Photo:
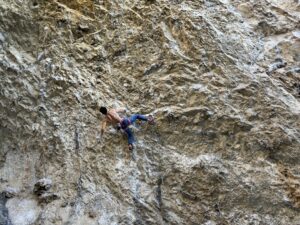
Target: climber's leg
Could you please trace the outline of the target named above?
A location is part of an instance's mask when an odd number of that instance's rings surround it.
[[[148,120],[147,116],[146,116],[139,114],[133,114],[130,118],[130,122],[133,123],[138,119],[140,120],[147,121],[148,121]]]
[[[128,127],[127,128],[123,130],[126,132],[128,140],[128,144],[129,150],[133,149],[134,138],[132,130]]]

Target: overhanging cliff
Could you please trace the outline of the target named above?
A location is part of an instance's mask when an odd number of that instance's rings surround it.
[[[24,225],[37,224],[98,224],[102,225],[125,224],[176,224],[180,225],[263,224],[283,224],[296,225],[300,223],[300,102],[300,7],[297,1],[265,0],[261,1],[231,0],[168,1],[150,0],[141,1],[125,0],[108,1],[74,0],[37,1],[33,0],[0,0],[0,176],[2,193],[0,197],[0,224]],[[149,126],[145,123],[135,125],[136,147],[132,153],[127,150],[126,137],[112,127],[101,138],[99,125],[102,119],[98,109],[102,104],[111,107],[127,107],[130,113],[154,114],[156,118],[156,126]]]

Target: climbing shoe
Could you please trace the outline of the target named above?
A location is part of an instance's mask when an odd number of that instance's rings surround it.
[[[154,125],[155,124],[154,117],[151,115],[149,115],[148,118],[148,122],[150,125]]]
[[[128,146],[129,150],[133,150],[134,147],[133,144],[129,144]]]

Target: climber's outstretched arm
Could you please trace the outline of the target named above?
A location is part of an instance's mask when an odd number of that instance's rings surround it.
[[[123,113],[127,112],[126,111],[126,108],[120,108],[116,109],[117,114],[118,112]]]
[[[101,123],[100,127],[101,125],[101,134],[102,136],[106,128],[107,124],[107,120],[106,119]]]

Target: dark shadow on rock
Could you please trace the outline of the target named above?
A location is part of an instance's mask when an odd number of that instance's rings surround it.
[[[7,199],[8,198],[6,198],[4,193],[1,193],[0,196],[0,224],[3,225],[12,225],[12,224],[9,218],[8,211],[8,210],[5,205],[6,205]]]

